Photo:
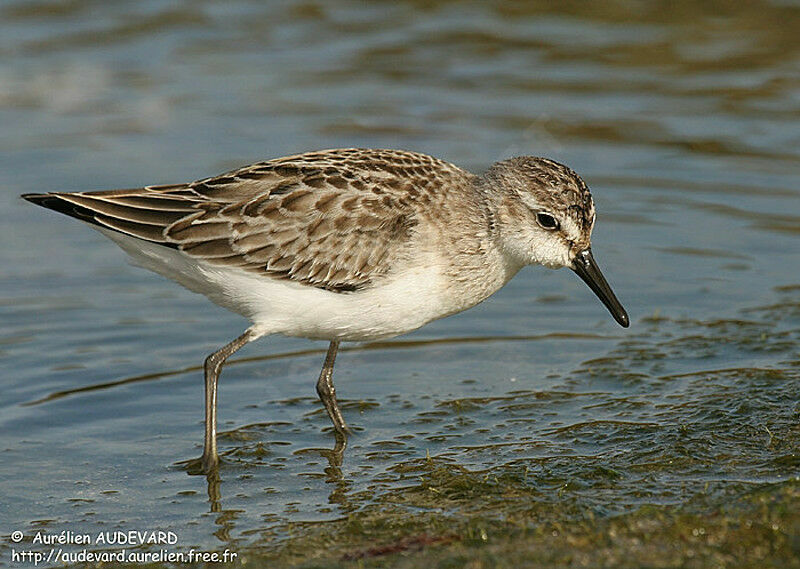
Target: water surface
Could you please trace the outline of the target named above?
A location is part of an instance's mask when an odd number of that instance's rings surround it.
[[[749,2],[730,9],[689,2],[620,5],[525,3],[198,2],[194,1],[74,2],[5,2],[0,9],[0,375],[3,397],[0,406],[0,532],[169,530],[180,536],[176,549],[231,550],[279,557],[285,565],[318,559],[384,559],[371,545],[433,536],[429,550],[517,540],[543,527],[582,523],[608,537],[608,525],[653,507],[704,516],[765,492],[779,492],[766,513],[797,509],[800,337],[800,10],[790,2]],[[80,223],[25,204],[16,196],[31,191],[100,189],[192,180],[257,160],[320,148],[346,146],[403,148],[427,152],[479,172],[496,160],[519,154],[545,155],[573,166],[592,187],[599,214],[592,249],[633,320],[630,329],[620,329],[572,272],[528,268],[486,303],[391,342],[347,349],[337,360],[336,384],[346,418],[356,430],[340,468],[328,461],[333,438],[313,388],[326,345],[299,339],[272,337],[245,348],[222,373],[219,445],[226,458],[218,487],[180,466],[202,452],[202,358],[241,332],[248,323],[158,276],[129,266],[115,245]],[[773,543],[773,559],[797,557],[797,517],[753,537],[756,544]],[[10,542],[3,543],[1,564],[10,562]],[[746,514],[731,514],[743,528]]]

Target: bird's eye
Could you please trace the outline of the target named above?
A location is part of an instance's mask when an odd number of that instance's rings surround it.
[[[536,219],[539,225],[543,228],[547,230],[555,230],[559,228],[559,223],[551,214],[541,212],[536,214]]]

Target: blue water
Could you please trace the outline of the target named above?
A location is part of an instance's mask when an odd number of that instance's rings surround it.
[[[488,3],[198,2],[161,0],[108,3],[78,0],[64,3],[5,2],[0,7],[0,448],[0,531],[172,530],[183,547],[214,548],[272,538],[287,521],[332,520],[405,482],[395,467],[428,454],[477,470],[551,456],[553,476],[573,476],[580,460],[608,462],[622,471],[667,442],[676,423],[707,433],[753,426],[726,442],[725,455],[703,454],[709,468],[680,467],[648,480],[627,476],[612,490],[583,496],[612,514],[646,503],[681,503],[694,485],[747,479],[755,485],[790,480],[797,467],[776,459],[797,449],[749,445],[748,441],[796,424],[800,323],[797,310],[800,280],[800,113],[798,7],[767,1],[721,13],[694,3],[644,4],[635,12],[592,4],[559,9],[533,2],[509,9]],[[205,478],[188,475],[179,462],[200,456],[202,437],[202,359],[241,332],[248,323],[160,277],[128,265],[116,246],[88,227],[19,200],[23,192],[116,188],[193,180],[250,162],[312,149],[350,146],[404,148],[432,154],[478,172],[504,157],[522,154],[546,155],[574,167],[592,187],[599,214],[592,250],[633,320],[628,331],[618,327],[590,291],[571,272],[529,267],[486,303],[375,349],[344,351],[337,360],[336,385],[347,420],[356,429],[337,480],[323,452],[334,445],[314,387],[325,344],[276,336],[247,347],[224,369],[220,390],[220,450],[228,454],[219,494],[210,497]],[[765,379],[751,370],[774,370],[779,378]]]

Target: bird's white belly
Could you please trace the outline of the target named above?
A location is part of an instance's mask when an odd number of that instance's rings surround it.
[[[440,276],[435,270],[421,267],[401,274],[382,285],[354,293],[337,293],[281,280],[275,280],[248,273],[226,273],[220,276],[230,298],[238,298],[235,302],[240,308],[237,312],[243,313],[253,320],[257,329],[264,334],[278,333],[315,339],[335,339],[357,341],[375,340],[395,336],[418,328],[430,321],[453,312]]]
[[[464,300],[453,297],[434,257],[398,273],[379,286],[351,293],[337,293],[235,268],[200,261],[180,251],[102,229],[100,231],[113,240],[131,256],[136,264],[172,279],[193,291],[204,295],[217,304],[250,319],[254,324],[255,331],[263,335],[275,333],[314,339],[338,339],[348,341],[368,341],[391,337],[414,330],[433,320],[467,308],[483,299],[479,297],[465,305]]]

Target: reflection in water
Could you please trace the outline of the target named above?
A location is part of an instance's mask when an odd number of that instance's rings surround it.
[[[234,537],[237,516],[242,510],[225,509],[222,492],[223,482],[221,470],[226,471],[224,455],[220,464],[206,473],[201,458],[190,461],[179,463],[190,475],[202,475],[206,477],[209,511],[213,514],[220,514],[214,517],[214,523],[219,527],[213,534],[220,542],[233,545],[236,541]],[[352,482],[345,479],[341,470],[347,440],[336,435],[334,445],[331,449],[313,448],[303,449],[301,454],[316,453],[325,458],[329,464],[324,468],[325,482],[331,488],[328,503],[336,505],[342,514],[355,511],[359,505],[349,499],[349,494],[353,486]]]

